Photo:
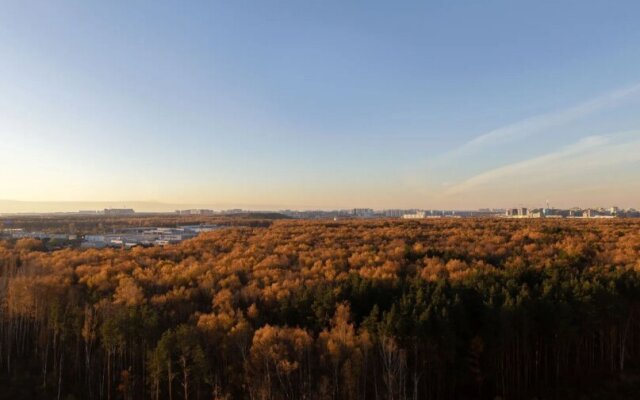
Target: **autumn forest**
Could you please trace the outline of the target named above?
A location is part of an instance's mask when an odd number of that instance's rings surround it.
[[[472,218],[423,221],[375,220],[327,221],[269,220],[209,232],[175,245],[129,249],[48,249],[37,239],[0,240],[0,399],[208,399],[348,399],[452,399],[611,398],[602,391],[613,387],[621,398],[634,398],[640,383],[640,222],[622,219],[602,221],[477,219]]]

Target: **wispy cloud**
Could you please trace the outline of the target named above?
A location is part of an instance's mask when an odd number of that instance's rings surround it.
[[[549,181],[568,175],[582,173],[611,166],[640,161],[640,130],[622,133],[584,138],[570,146],[565,147],[559,150],[540,156],[492,169],[476,175],[448,188],[444,194],[448,196],[461,194],[470,192],[477,188],[503,182],[508,182],[513,179],[522,180],[532,176],[542,177]],[[632,140],[628,140],[631,136]]]
[[[491,131],[476,137],[462,146],[461,150],[472,149],[484,146],[517,139],[523,138],[535,133],[571,122],[585,117],[602,109],[613,106],[623,100],[631,97],[640,93],[640,83],[632,86],[622,89],[600,96],[563,110],[551,112],[532,117]]]
[[[483,180],[488,180],[495,174],[517,171],[518,168],[525,169],[530,163],[545,162],[568,156],[584,147],[595,146],[596,141],[610,139],[593,137],[584,139],[578,144],[563,150],[483,172],[473,171],[474,162],[484,158],[495,163],[501,155],[493,150],[512,142],[522,143],[530,136],[553,132],[563,126],[602,110],[614,107],[640,94],[640,83],[590,99],[568,108],[534,116],[506,126],[501,127],[475,137],[462,145],[450,151],[425,161],[421,168],[422,174],[407,173],[405,183],[424,195],[432,198],[456,192],[472,186],[482,185]]]

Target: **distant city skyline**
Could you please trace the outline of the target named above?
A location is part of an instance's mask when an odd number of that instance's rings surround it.
[[[241,208],[253,210],[370,208],[463,209],[543,206],[548,199],[554,207],[640,207],[640,42],[640,3],[632,1],[546,2],[404,2],[400,5],[382,1],[266,2],[49,2],[29,0],[5,4],[0,22],[0,213],[62,211],[125,206],[145,211],[170,211],[176,208]]]

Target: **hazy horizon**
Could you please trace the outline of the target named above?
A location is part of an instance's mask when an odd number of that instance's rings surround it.
[[[211,204],[201,203],[197,204],[181,203],[170,203],[159,201],[73,201],[39,202],[8,200],[0,199],[0,214],[59,213],[73,213],[81,211],[99,211],[109,208],[130,208],[138,212],[173,212],[177,210],[198,209],[210,209],[216,211],[222,211],[234,209],[241,209],[247,211],[270,211],[293,210],[307,211],[318,210],[324,211],[347,210],[355,208],[371,208],[377,210],[400,209],[414,209],[427,210],[431,209],[454,210],[503,209],[518,207],[540,208],[545,207],[546,203],[522,203],[490,205],[483,207],[469,208],[416,206],[412,207],[377,207],[364,204],[356,204],[331,207],[307,207],[249,204]],[[580,204],[550,204],[551,208],[568,209],[575,207],[584,208],[607,208],[615,206],[625,209],[633,208],[638,210],[640,207],[632,205],[608,204],[600,204],[592,202],[584,202]]]
[[[0,212],[77,211],[89,204],[140,205],[156,210],[184,207],[267,209],[409,208],[458,209],[544,205],[547,200],[556,207],[640,207],[640,28],[637,22],[640,3],[631,1],[549,2],[407,2],[400,5],[377,1],[362,3],[334,1],[311,3],[284,1],[275,6],[262,2],[125,2],[24,1],[5,4],[0,20]]]

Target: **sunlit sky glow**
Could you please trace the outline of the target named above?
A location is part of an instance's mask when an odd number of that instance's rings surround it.
[[[546,200],[559,207],[615,205],[640,208],[640,1],[403,1],[135,1],[22,1],[4,3],[0,15],[0,212],[63,210],[119,204],[154,209],[192,206],[253,209],[370,207],[375,208],[466,208],[544,205]]]

